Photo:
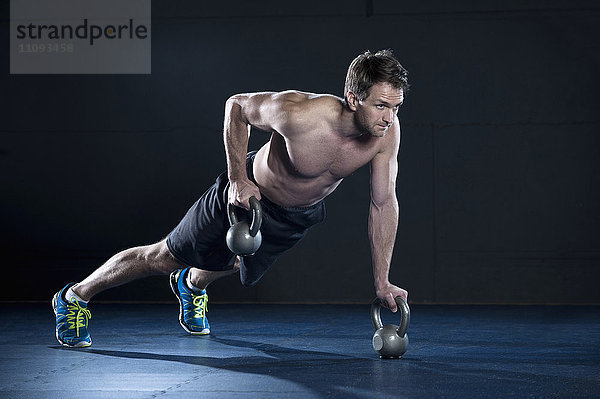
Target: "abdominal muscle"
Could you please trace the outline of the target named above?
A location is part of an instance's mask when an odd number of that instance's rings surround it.
[[[254,177],[261,191],[269,200],[283,207],[305,207],[310,206],[318,202],[334,191],[344,178],[333,176],[327,169],[314,176],[306,176],[294,171],[285,147],[271,141],[261,148],[257,153],[254,160],[253,169]]]

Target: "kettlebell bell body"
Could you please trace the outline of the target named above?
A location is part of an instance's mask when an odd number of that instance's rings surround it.
[[[239,221],[236,212],[236,207],[232,204],[228,204],[228,214],[230,226],[226,236],[226,242],[228,247],[234,254],[242,256],[252,255],[258,250],[262,242],[262,236],[260,232],[260,227],[262,223],[262,208],[259,201],[253,196],[249,200],[251,207],[252,217],[252,221],[250,225],[244,220]]]
[[[247,222],[243,221],[242,220],[229,228],[226,237],[227,244],[230,250],[237,255],[244,256],[254,254],[260,246],[262,241],[262,237],[259,230],[253,238],[250,233],[250,227]]]
[[[406,332],[410,321],[410,310],[407,303],[400,297],[396,297],[395,300],[401,312],[401,321],[400,326],[390,324],[382,325],[380,312],[381,308],[381,303],[379,299],[375,299],[371,306],[371,316],[375,331],[372,341],[374,350],[379,354],[381,359],[396,358],[400,358],[407,350],[409,342]]]

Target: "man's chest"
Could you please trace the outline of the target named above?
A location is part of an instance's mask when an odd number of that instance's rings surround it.
[[[379,150],[379,144],[377,138],[349,139],[342,140],[325,136],[319,137],[306,137],[296,140],[286,140],[285,143],[290,163],[296,173],[306,177],[316,177],[328,174],[335,178],[343,178],[349,175],[372,160]]]

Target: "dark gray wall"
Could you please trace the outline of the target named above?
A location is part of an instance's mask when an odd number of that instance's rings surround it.
[[[156,241],[167,235],[187,209],[225,167],[221,135],[224,100],[233,93],[249,91],[294,89],[341,94],[346,68],[354,56],[366,49],[392,48],[410,73],[412,90],[399,114],[404,129],[397,189],[402,213],[391,273],[392,281],[409,290],[413,302],[600,303],[600,218],[599,43],[600,10],[594,1],[424,1],[416,2],[372,1],[236,2],[153,1],[152,75],[8,75],[8,2],[2,2],[1,42],[5,47],[1,78],[0,167],[0,245],[3,273],[0,299],[29,300],[47,299],[66,282],[81,279],[119,249]],[[320,302],[367,302],[374,296],[366,224],[369,195],[368,169],[351,175],[327,201],[329,219],[283,257],[256,287],[243,290],[234,276],[213,284],[211,301]],[[155,277],[103,293],[97,300],[172,300],[165,278]],[[256,132],[251,145],[257,147],[269,136]]]

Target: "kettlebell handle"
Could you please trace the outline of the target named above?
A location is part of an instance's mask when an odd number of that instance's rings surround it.
[[[249,234],[254,238],[260,229],[262,222],[262,208],[260,203],[255,196],[250,196],[249,201],[252,213],[252,219],[251,224],[249,230]],[[230,203],[228,205],[228,214],[230,226],[232,226],[238,223],[238,218],[236,214],[236,206]]]
[[[410,322],[410,311],[409,307],[407,303],[402,297],[398,296],[395,299],[397,305],[401,312],[401,321],[399,326],[397,330],[397,334],[402,338],[405,334]],[[381,319],[380,311],[382,306],[379,298],[376,298],[373,302],[371,306],[371,317],[375,330],[382,328],[383,326]]]

